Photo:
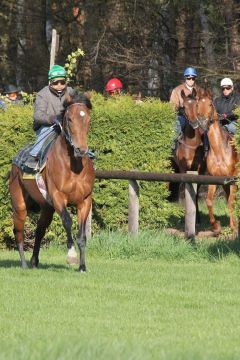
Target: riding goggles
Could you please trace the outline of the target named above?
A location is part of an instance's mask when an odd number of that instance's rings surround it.
[[[66,80],[62,79],[64,80],[59,80],[51,81],[51,85],[56,85],[60,84],[61,85],[65,85],[66,84]]]
[[[190,76],[185,78],[187,79],[185,80],[191,80],[195,81],[196,77]]]
[[[223,92],[226,88],[228,90],[232,89],[232,86],[228,85],[230,86],[224,86],[221,88]]]

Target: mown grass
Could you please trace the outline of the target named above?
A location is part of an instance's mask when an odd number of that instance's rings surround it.
[[[39,269],[23,271],[19,267],[18,253],[14,251],[4,251],[0,253],[0,322],[1,326],[0,349],[0,359],[85,359],[239,359],[240,311],[240,274],[239,243],[220,240],[201,240],[193,244],[160,230],[159,232],[143,232],[132,238],[119,233],[101,233],[95,236],[89,241],[87,249],[87,259],[88,273],[79,274],[76,267],[68,267],[65,262],[65,249],[52,246],[48,249],[42,249]],[[27,253],[28,260],[32,254]]]

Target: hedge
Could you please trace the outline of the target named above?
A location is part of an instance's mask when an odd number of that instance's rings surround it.
[[[129,95],[107,100],[101,95],[94,92],[92,99],[93,105],[91,127],[89,137],[89,147],[96,152],[97,158],[94,163],[98,169],[107,170],[112,169],[167,172],[171,171],[169,162],[172,139],[174,134],[175,114],[170,104],[161,102],[157,99],[148,99],[138,105]],[[23,107],[13,106],[6,111],[0,113],[0,121],[3,129],[0,147],[0,185],[1,189],[0,198],[0,246],[13,242],[10,198],[8,192],[6,177],[11,165],[11,160],[18,150],[27,143],[34,141],[35,135],[32,129],[32,115],[33,109],[30,104]],[[100,180],[96,179],[93,196],[93,231],[100,229],[127,229],[128,198],[128,182],[119,180]],[[165,183],[140,182],[140,227],[154,229],[167,225],[171,216],[179,216],[180,212],[179,208],[167,202],[168,189]],[[56,215],[47,236],[50,240],[61,236],[63,232],[59,219]],[[26,232],[33,236],[32,231],[36,221],[33,216],[33,220],[27,221]],[[65,241],[65,237],[59,241]]]

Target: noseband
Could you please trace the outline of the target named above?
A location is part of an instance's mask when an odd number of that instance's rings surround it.
[[[64,116],[64,120],[66,120],[65,125],[65,130],[63,127],[60,123],[59,121],[58,124],[60,127],[61,131],[65,138],[73,149],[74,151],[74,156],[77,157],[81,157],[85,156],[88,152],[88,150],[87,150],[83,152],[78,148],[74,145],[69,127],[69,123],[66,115],[67,115],[69,108],[76,105],[86,105],[83,103],[74,103],[68,106]],[[83,114],[81,115],[81,110],[79,115],[83,116],[85,115],[84,111],[82,111]]]

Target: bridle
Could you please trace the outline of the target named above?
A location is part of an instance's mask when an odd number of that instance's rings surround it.
[[[81,157],[85,156],[88,152],[88,149],[83,152],[77,147],[75,146],[73,141],[72,138],[69,126],[69,123],[67,115],[69,111],[69,108],[76,105],[82,105],[87,106],[83,103],[79,103],[81,102],[77,103],[74,103],[69,105],[66,110],[64,115],[63,122],[63,126],[57,119],[56,122],[59,127],[60,127],[61,131],[61,132],[74,151],[74,156],[77,157]],[[85,112],[83,111],[80,111],[80,115],[83,116],[85,116]]]

